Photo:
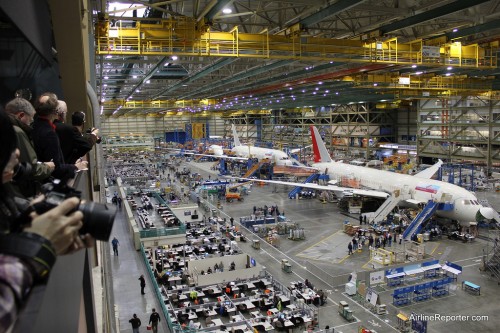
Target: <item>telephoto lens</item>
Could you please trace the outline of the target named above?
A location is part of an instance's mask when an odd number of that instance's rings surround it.
[[[109,207],[105,204],[101,204],[90,201],[88,202],[80,203],[78,208],[84,215],[82,228],[80,229],[80,233],[84,234],[88,233],[98,240],[104,241],[108,241],[110,236],[117,211],[115,207]]]
[[[79,232],[82,234],[88,233],[98,240],[104,241],[108,241],[110,236],[117,211],[115,207],[109,206],[102,204],[89,201],[87,202],[81,202],[75,210],[80,210],[83,214],[83,225]],[[51,209],[57,206],[65,200],[72,197],[76,197],[81,198],[81,192],[56,179],[53,182],[42,185],[42,192],[45,196],[45,200],[34,204],[34,208],[38,214],[42,214]]]

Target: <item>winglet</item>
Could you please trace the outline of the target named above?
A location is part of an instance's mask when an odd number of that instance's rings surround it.
[[[437,163],[436,163],[432,166],[414,175],[415,177],[428,179],[432,178],[442,165],[443,163],[443,161],[439,159]]]
[[[310,126],[311,135],[313,144],[314,160],[315,163],[322,162],[330,162],[332,161],[327,149],[319,133],[319,132],[315,126]]]
[[[233,123],[232,125],[232,129],[234,142],[234,146],[241,146],[241,142],[240,144],[239,138],[237,134],[235,125]]]

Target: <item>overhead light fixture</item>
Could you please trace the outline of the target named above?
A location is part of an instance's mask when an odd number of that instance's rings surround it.
[[[232,9],[229,8],[225,8],[221,11],[225,14],[229,14],[232,13]]]
[[[416,65],[415,64],[410,67],[415,68],[418,66]]]
[[[453,69],[450,65],[449,67],[448,65],[447,70],[452,70]]]
[[[133,79],[136,79],[137,77],[137,75],[133,75]]]
[[[112,55],[106,55],[106,57],[104,58],[108,59],[112,58]]]
[[[178,56],[174,55],[170,57],[172,58],[171,59],[175,61],[176,60],[178,60]]]
[[[105,78],[106,80],[110,78],[108,76],[104,76],[104,80]]]
[[[459,29],[455,28],[451,31],[453,32],[457,32],[458,30]]]
[[[414,74],[416,75],[420,75],[424,72],[418,71]]]
[[[446,73],[445,76],[451,76],[453,74],[451,73]]]
[[[150,80],[147,80],[146,83],[149,84],[150,82]]]

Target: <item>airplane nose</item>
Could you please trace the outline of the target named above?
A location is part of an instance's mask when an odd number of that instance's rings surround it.
[[[497,215],[497,213],[493,208],[489,207],[481,207],[476,214],[476,221],[479,222],[486,220],[490,220],[496,217]]]

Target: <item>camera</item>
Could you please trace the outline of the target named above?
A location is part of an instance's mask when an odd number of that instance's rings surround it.
[[[95,131],[95,128],[90,128],[92,129],[87,129],[86,133],[91,134],[94,129]],[[102,140],[101,141],[101,137],[97,136],[96,136],[97,138],[96,143],[99,144],[100,144]]]
[[[104,241],[108,241],[111,233],[117,209],[109,207],[105,204],[101,204],[90,201],[84,203],[80,202],[79,206],[71,213],[77,210],[83,212],[83,227],[79,230],[80,234],[84,234],[88,233],[98,240]],[[81,192],[67,185],[59,180],[56,180],[42,185],[41,191],[45,196],[45,200],[41,202],[34,204],[34,209],[38,214],[42,214],[51,209],[57,206],[66,199],[73,197],[81,198]]]

